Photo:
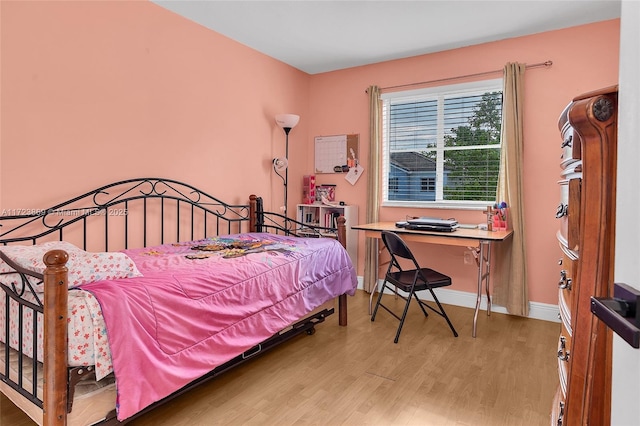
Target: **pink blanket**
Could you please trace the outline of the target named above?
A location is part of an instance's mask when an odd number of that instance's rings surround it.
[[[163,398],[285,328],[328,300],[345,293],[353,295],[357,284],[355,271],[347,253],[336,240],[320,238],[298,238],[267,234],[242,234],[185,243],[124,251],[134,260],[143,277],[95,282],[81,287],[94,294],[101,306],[106,325],[116,379],[118,420],[124,420],[149,405]]]

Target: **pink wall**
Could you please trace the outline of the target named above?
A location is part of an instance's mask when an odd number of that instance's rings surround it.
[[[1,207],[5,209],[44,207],[72,195],[121,178],[154,176],[174,178],[201,187],[230,202],[245,202],[253,192],[270,199],[274,187],[277,191],[276,207],[282,204],[281,181],[270,172],[271,158],[284,154],[284,133],[275,123],[274,116],[281,112],[297,112],[305,117],[291,137],[291,156],[305,156],[302,135],[307,134],[308,118],[309,75],[248,48],[149,2],[129,1],[57,2],[2,2],[2,126],[0,159]]]
[[[192,183],[229,202],[244,202],[252,192],[264,196],[267,207],[276,210],[282,203],[282,184],[270,169],[271,159],[284,153],[284,132],[274,124],[275,113],[286,112],[301,114],[300,124],[290,133],[290,210],[299,199],[302,175],[313,170],[313,136],[352,133],[360,134],[360,156],[367,170],[368,104],[365,89],[370,85],[389,86],[499,69],[508,61],[531,63],[553,60],[552,68],[529,70],[526,75],[525,135],[526,217],[531,300],[550,304],[556,300],[558,246],[554,234],[558,226],[553,216],[558,203],[559,135],[555,124],[562,108],[577,94],[617,82],[619,20],[612,21],[362,67],[311,76],[250,49],[149,2],[0,2],[2,51],[1,62],[0,209],[41,208],[113,180],[146,176],[168,177]],[[438,267],[454,276],[456,290],[475,291],[475,268],[463,265],[463,249],[420,247],[425,255],[437,256]],[[365,220],[365,176],[353,187],[339,175],[321,175],[319,183],[337,183],[338,198],[360,206],[360,222]],[[470,222],[482,221],[480,212],[436,212]],[[384,208],[381,219],[394,220],[412,212],[395,208]],[[357,271],[362,274],[363,266],[360,258]],[[363,239],[360,235],[360,257],[363,251]],[[592,51],[600,52],[597,64]]]
[[[557,126],[558,115],[575,95],[618,83],[619,19],[599,23],[410,58],[312,76],[310,93],[311,135],[359,133],[361,157],[366,168],[369,135],[368,120],[368,98],[364,90],[372,84],[385,87],[502,69],[506,62],[538,63],[553,60],[553,67],[527,70],[525,78],[524,134],[525,142],[525,216],[530,300],[544,303],[557,303],[558,261],[560,254],[555,232],[558,228],[555,211],[559,201],[559,178],[560,138]],[[416,245],[414,249],[420,251],[422,259],[433,259],[433,264],[454,278],[453,289],[475,292],[477,269],[463,263],[464,249],[459,248]],[[320,175],[319,183],[337,183],[338,198],[360,206],[359,221],[365,221],[366,183],[364,177],[353,187],[340,176]],[[454,216],[463,222],[479,223],[485,220],[479,211],[429,211],[398,208],[381,208],[381,220],[401,220],[406,214],[421,215]],[[363,239],[360,235],[359,276],[363,271]],[[313,158],[311,154],[307,159],[311,170]],[[598,52],[597,62],[594,53]]]

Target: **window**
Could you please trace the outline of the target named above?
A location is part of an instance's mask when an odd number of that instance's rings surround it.
[[[426,192],[434,192],[436,187],[435,177],[424,177],[422,178],[421,179],[421,191]]]
[[[383,204],[389,206],[408,206],[469,208],[494,204],[500,161],[500,136],[502,112],[502,79],[383,94]]]

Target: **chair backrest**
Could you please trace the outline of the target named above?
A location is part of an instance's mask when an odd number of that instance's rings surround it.
[[[398,234],[390,231],[382,231],[381,235],[384,243],[391,256],[393,265],[401,269],[402,269],[396,258],[396,256],[412,261],[416,269],[421,269],[413,254],[404,241]]]

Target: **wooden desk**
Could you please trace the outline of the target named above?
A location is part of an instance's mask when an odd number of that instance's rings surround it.
[[[381,232],[386,230],[396,232],[406,241],[413,241],[423,243],[466,247],[475,248],[477,252],[478,275],[477,284],[477,296],[473,324],[472,337],[476,338],[477,319],[482,297],[482,288],[484,282],[487,299],[487,316],[491,313],[490,275],[491,246],[493,242],[503,241],[512,235],[513,230],[501,231],[488,231],[477,229],[458,228],[455,232],[439,232],[403,229],[395,227],[395,222],[379,222],[375,223],[351,226],[355,230],[365,231],[365,237],[381,239]],[[378,288],[377,281],[375,288]],[[375,269],[378,270],[378,264]],[[374,290],[371,294],[373,297]]]

